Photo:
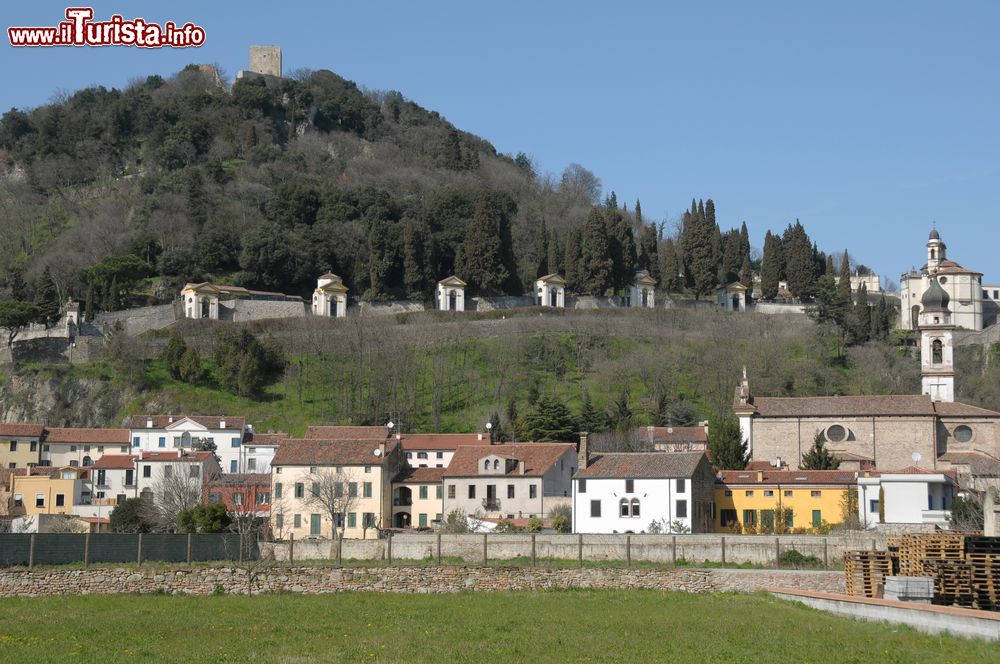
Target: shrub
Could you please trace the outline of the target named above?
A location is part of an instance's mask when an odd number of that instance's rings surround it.
[[[571,532],[572,522],[572,508],[568,505],[561,505],[554,508],[550,514],[551,525],[554,530],[559,533],[567,533]]]
[[[526,528],[527,532],[533,533],[537,533],[541,531],[544,525],[544,523],[542,519],[536,516],[532,516],[529,520]]]
[[[794,549],[789,549],[780,553],[777,560],[778,566],[799,568],[802,567],[816,567],[821,565],[821,560],[817,557],[813,555],[806,555]]]

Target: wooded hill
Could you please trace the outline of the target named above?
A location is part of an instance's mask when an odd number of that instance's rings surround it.
[[[645,220],[639,201],[620,205],[613,191],[604,196],[599,178],[580,165],[569,165],[559,178],[539,174],[526,154],[508,155],[394,92],[369,92],[329,71],[301,72],[284,79],[243,78],[229,88],[212,67],[191,65],[170,79],[152,76],[121,89],[87,88],[49,105],[25,111],[12,109],[0,118],[0,300],[36,300],[42,318],[69,295],[87,302],[87,312],[172,299],[183,282],[209,280],[307,296],[319,274],[329,270],[341,275],[353,294],[367,299],[428,298],[437,280],[456,272],[477,293],[522,294],[536,277],[553,271],[567,275],[571,292],[603,295],[622,291],[637,269],[646,269],[669,291],[697,297],[711,296],[715,287],[762,270],[745,228],[722,231],[715,220],[715,202],[695,200],[679,221]],[[764,294],[774,298],[777,278],[787,278],[792,296],[809,297],[830,263],[796,222],[765,245]]]

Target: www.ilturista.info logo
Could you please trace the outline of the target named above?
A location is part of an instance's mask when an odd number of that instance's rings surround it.
[[[92,7],[70,7],[65,10],[66,20],[53,27],[8,27],[7,32],[12,47],[94,46],[132,46],[146,48],[181,48],[201,46],[205,42],[206,34],[205,29],[190,22],[180,26],[170,20],[162,25],[139,18],[128,20],[116,14],[106,21],[92,21],[94,14]]]

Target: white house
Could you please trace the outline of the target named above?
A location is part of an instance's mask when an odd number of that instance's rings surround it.
[[[437,301],[438,309],[444,311],[465,311],[465,291],[467,284],[456,276],[452,275],[438,282],[437,287]]]
[[[747,288],[739,282],[733,282],[725,286],[720,286],[717,290],[717,304],[727,311],[746,311],[746,296]]]
[[[136,469],[136,488],[138,497],[147,497],[155,501],[160,498],[159,493],[164,490],[173,490],[169,484],[171,480],[189,482],[192,487],[196,487],[200,497],[204,483],[214,481],[222,473],[217,458],[212,452],[202,451],[188,452],[184,450],[173,450],[161,452],[144,452],[135,459]]]
[[[643,270],[636,273],[633,283],[629,286],[627,303],[629,307],[638,308],[655,308],[655,291],[656,281],[651,277],[647,271]]]
[[[247,466],[247,453],[242,443],[246,434],[245,417],[145,415],[132,415],[126,422],[130,435],[132,453],[177,450],[191,451],[205,444],[214,444],[224,472],[244,473],[249,472],[265,472],[261,470],[248,471]]]
[[[641,533],[651,531],[700,533],[713,531],[714,472],[704,452],[638,452],[634,453],[599,453],[591,456],[586,467],[580,460],[580,469],[573,478],[573,533]],[[585,444],[581,443],[581,455],[585,454]]]
[[[548,307],[561,308],[565,308],[565,294],[566,282],[564,278],[557,274],[553,273],[539,278],[535,283],[535,305]]]
[[[126,454],[106,454],[96,461],[91,469],[88,482],[90,487],[91,497],[89,504],[73,508],[77,516],[107,519],[114,507],[128,498],[136,498],[138,493],[135,464],[137,458]]]
[[[338,318],[346,316],[347,306],[347,296],[348,288],[342,283],[342,278],[328,271],[317,279],[317,286],[312,297],[312,311],[314,315]]]
[[[871,529],[880,523],[880,496],[884,501],[884,524],[933,524],[943,526],[947,525],[956,492],[956,484],[952,473],[935,472],[915,467],[910,467],[898,471],[890,472],[867,472],[858,477],[858,506],[860,522]]]

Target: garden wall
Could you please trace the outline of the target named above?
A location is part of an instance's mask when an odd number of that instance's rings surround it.
[[[418,593],[450,593],[464,591],[531,591],[577,588],[608,589],[643,589],[690,592],[754,592],[776,587],[834,593],[844,593],[844,573],[788,570],[745,570],[678,568],[660,569],[571,569],[492,567],[382,567],[356,568],[274,566],[257,568],[251,576],[245,567],[225,567],[148,569],[112,568],[0,571],[0,597],[81,594],[157,593],[206,595],[216,593],[239,594],[265,592],[322,593],[352,591]]]

